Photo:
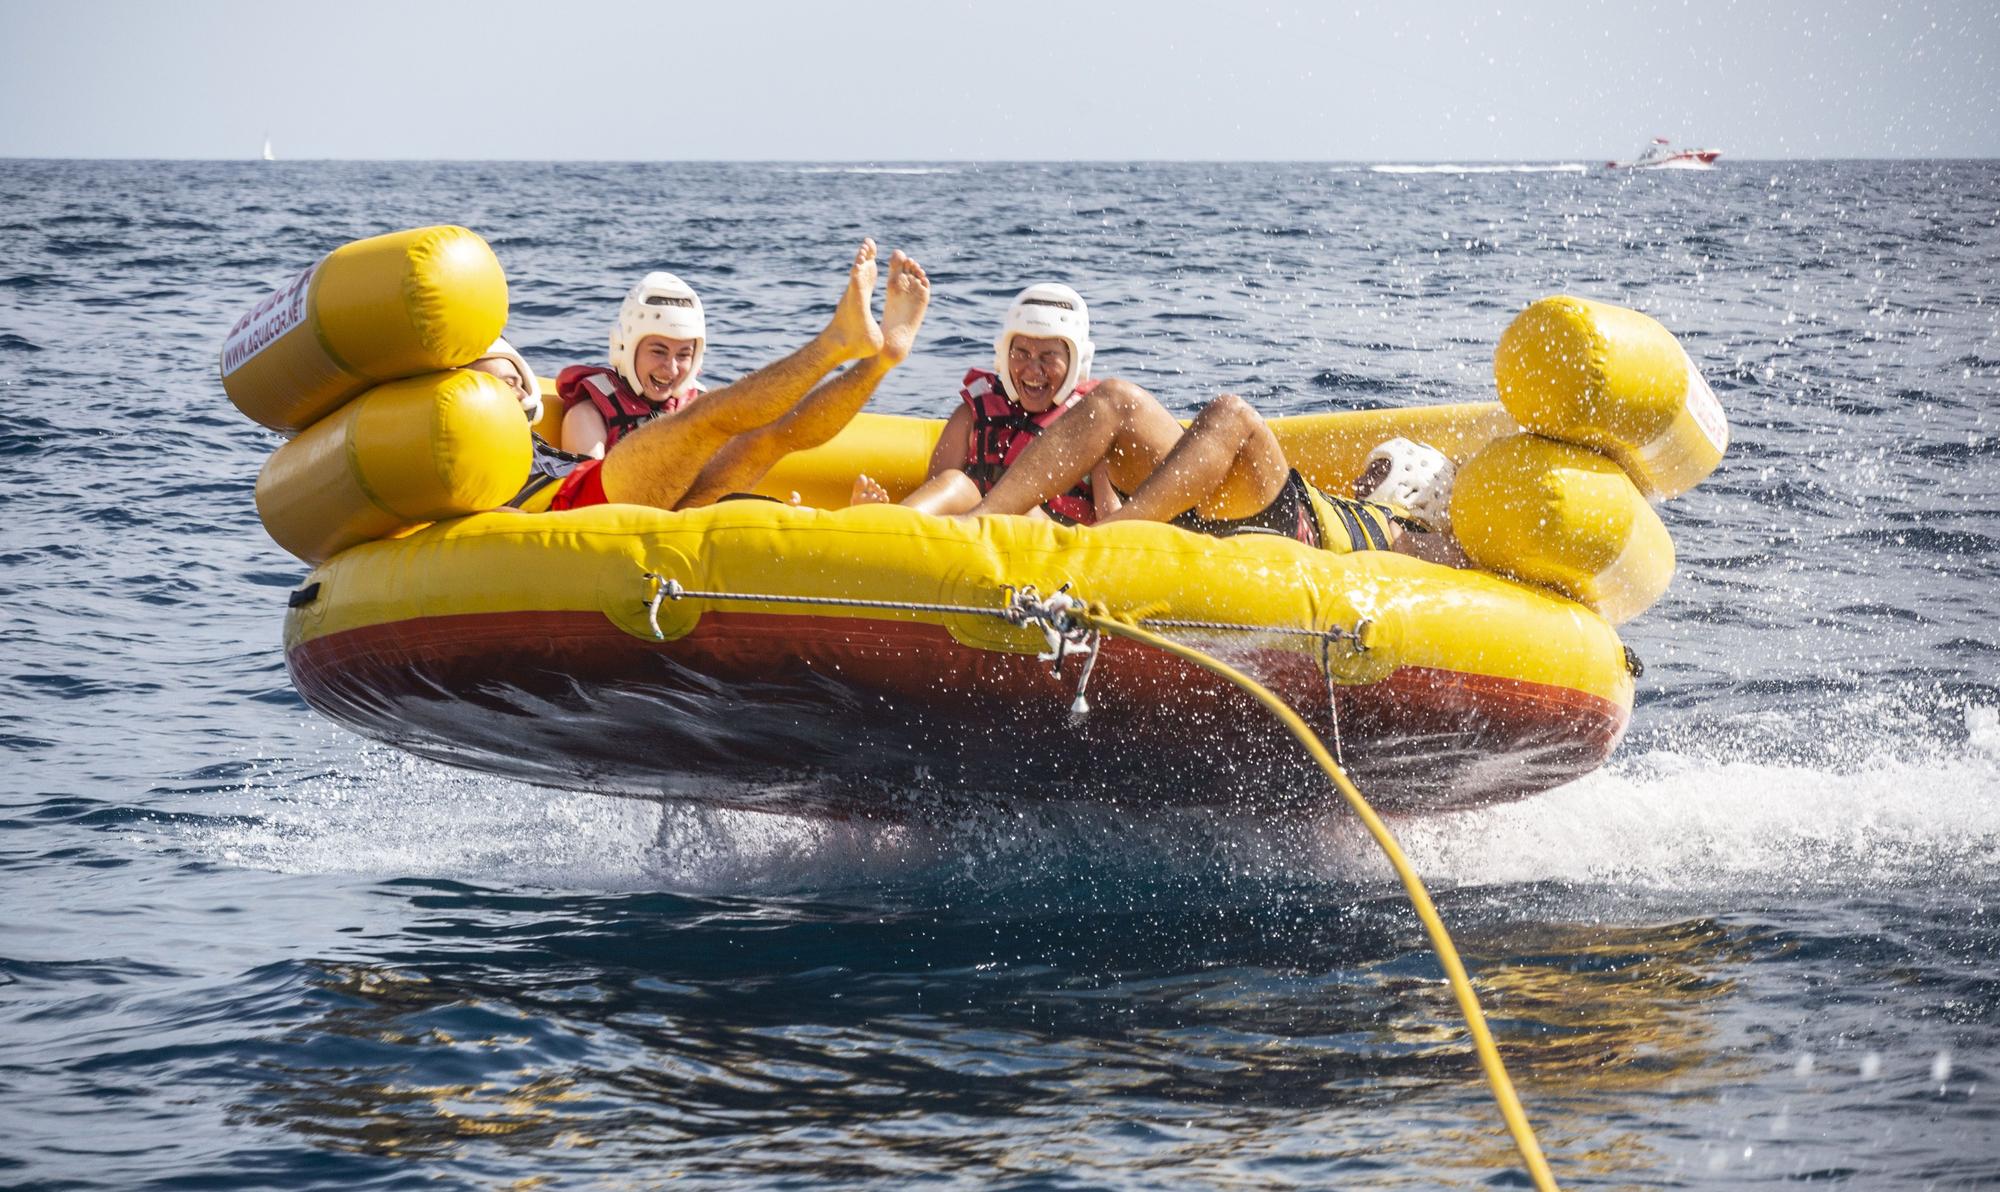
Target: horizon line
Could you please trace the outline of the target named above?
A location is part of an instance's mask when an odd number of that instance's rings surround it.
[[[109,155],[53,156],[0,153],[0,161],[43,162],[103,162],[250,163],[265,165],[341,163],[346,164],[564,164],[665,165],[944,165],[1153,164],[1230,165],[1270,164],[1299,165],[1445,165],[1458,164],[1491,165],[1515,164],[1532,165],[1589,164],[1606,160],[1599,157],[1488,157],[1272,158],[1066,157],[1044,158],[787,158],[783,157],[699,158],[624,158],[560,157],[534,158],[416,157],[278,157],[113,156]],[[1721,161],[1745,163],[1954,161],[1959,162],[2000,161],[2000,154],[1972,155],[1721,157]]]

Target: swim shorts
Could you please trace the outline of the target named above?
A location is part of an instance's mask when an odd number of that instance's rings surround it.
[[[1387,506],[1330,495],[1313,486],[1294,468],[1271,503],[1256,513],[1240,519],[1210,519],[1190,510],[1173,519],[1171,525],[1221,538],[1246,533],[1260,533],[1292,538],[1305,544],[1339,552],[1372,549],[1388,549],[1392,536],[1389,529],[1395,513]]]
[[[603,459],[591,459],[577,465],[563,480],[549,506],[550,511],[560,511],[606,504],[608,500],[604,491],[601,473]]]

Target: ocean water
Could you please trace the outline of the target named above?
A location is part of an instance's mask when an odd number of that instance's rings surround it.
[[[1648,664],[1628,739],[1602,772],[1525,802],[1393,825],[1440,897],[1556,1172],[1571,1186],[1952,1188],[2000,1184],[2000,162],[1727,162],[1715,172],[1608,175],[1569,163],[1511,166],[147,163],[0,161],[0,878],[0,1184],[34,1188],[791,1186],[924,1183],[973,1187],[1491,1187],[1523,1182],[1419,927],[1360,829],[1337,811],[1305,822],[996,807],[894,825],[817,823],[549,792],[418,762],[330,727],[291,692],[278,642],[286,592],[305,570],[262,535],[250,493],[275,438],[235,414],[214,376],[222,332],[268,288],[345,240],[419,223],[462,222],[490,238],[514,283],[510,336],[543,371],[599,357],[621,290],[644,269],[671,267],[701,290],[711,318],[710,375],[738,375],[819,322],[861,234],[920,257],[937,295],[916,358],[879,392],[877,409],[941,413],[1021,283],[1061,277],[1091,299],[1101,372],[1135,377],[1184,411],[1227,389],[1274,413],[1490,397],[1492,346],[1514,311],[1546,293],[1571,292],[1645,309],[1676,331],[1730,410],[1736,441],[1714,478],[1662,510],[1681,552],[1673,591],[1624,633]]]

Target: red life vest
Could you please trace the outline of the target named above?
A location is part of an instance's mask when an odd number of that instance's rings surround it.
[[[564,368],[557,378],[558,395],[567,408],[587,399],[603,419],[607,429],[605,445],[607,451],[625,434],[655,417],[675,410],[701,396],[702,390],[691,390],[686,397],[673,396],[657,404],[634,392],[615,370],[603,366],[577,365]]]
[[[1098,382],[1081,381],[1069,401],[1034,415],[1008,398],[996,373],[974,367],[965,376],[960,396],[973,413],[964,469],[983,495],[989,491],[999,478],[1046,427],[1068,411],[1076,398],[1088,393]],[[1050,499],[1043,507],[1060,522],[1091,525],[1096,519],[1094,494],[1088,476],[1069,491]]]

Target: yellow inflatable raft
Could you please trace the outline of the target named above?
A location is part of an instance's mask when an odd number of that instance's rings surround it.
[[[1070,716],[1083,668],[1042,662],[1043,634],[992,615],[1018,590],[1070,591],[1130,611],[1253,671],[1309,716],[1384,809],[1434,809],[1521,796],[1599,766],[1626,729],[1637,667],[1612,627],[1658,599],[1674,566],[1665,528],[1614,453],[1626,437],[1606,410],[1662,392],[1658,361],[1687,359],[1656,322],[1575,298],[1550,299],[1524,313],[1561,331],[1505,341],[1516,394],[1564,384],[1592,422],[1543,400],[1536,434],[1523,433],[1515,401],[1274,419],[1292,461],[1320,486],[1341,490],[1374,444],[1398,434],[1437,445],[1461,465],[1452,525],[1480,569],[1450,569],[1391,552],[1329,553],[1270,536],[1204,537],[1156,523],[1076,529],[1028,519],[941,520],[889,505],[840,508],[859,469],[900,490],[919,481],[941,422],[865,414],[830,444],[783,461],[762,486],[773,501],[741,500],[680,512],[618,505],[555,513],[496,509],[525,474],[528,426],[508,394],[484,375],[459,370],[491,339],[489,271],[461,229],[422,229],[348,255],[378,263],[374,290],[355,277],[299,318],[352,326],[337,297],[368,306],[400,361],[412,342],[443,345],[458,358],[395,366],[413,376],[324,387],[307,400],[240,349],[225,359],[225,388],[244,411],[298,435],[275,453],[259,479],[258,504],[275,539],[316,566],[290,600],[284,646],[295,685],[311,705],[341,724],[422,755],[558,787],[817,814],[904,814],[932,799],[962,795],[1265,807],[1317,804],[1325,794],[1285,735],[1244,694],[1173,658],[1124,641],[1104,641],[1088,673],[1089,716]],[[1655,408],[1640,420],[1652,490],[1691,486],[1720,458],[1703,420]],[[1562,338],[1610,321],[1644,348],[1576,357]],[[343,340],[340,375],[374,379],[384,367]],[[413,285],[426,269],[458,278]]]

